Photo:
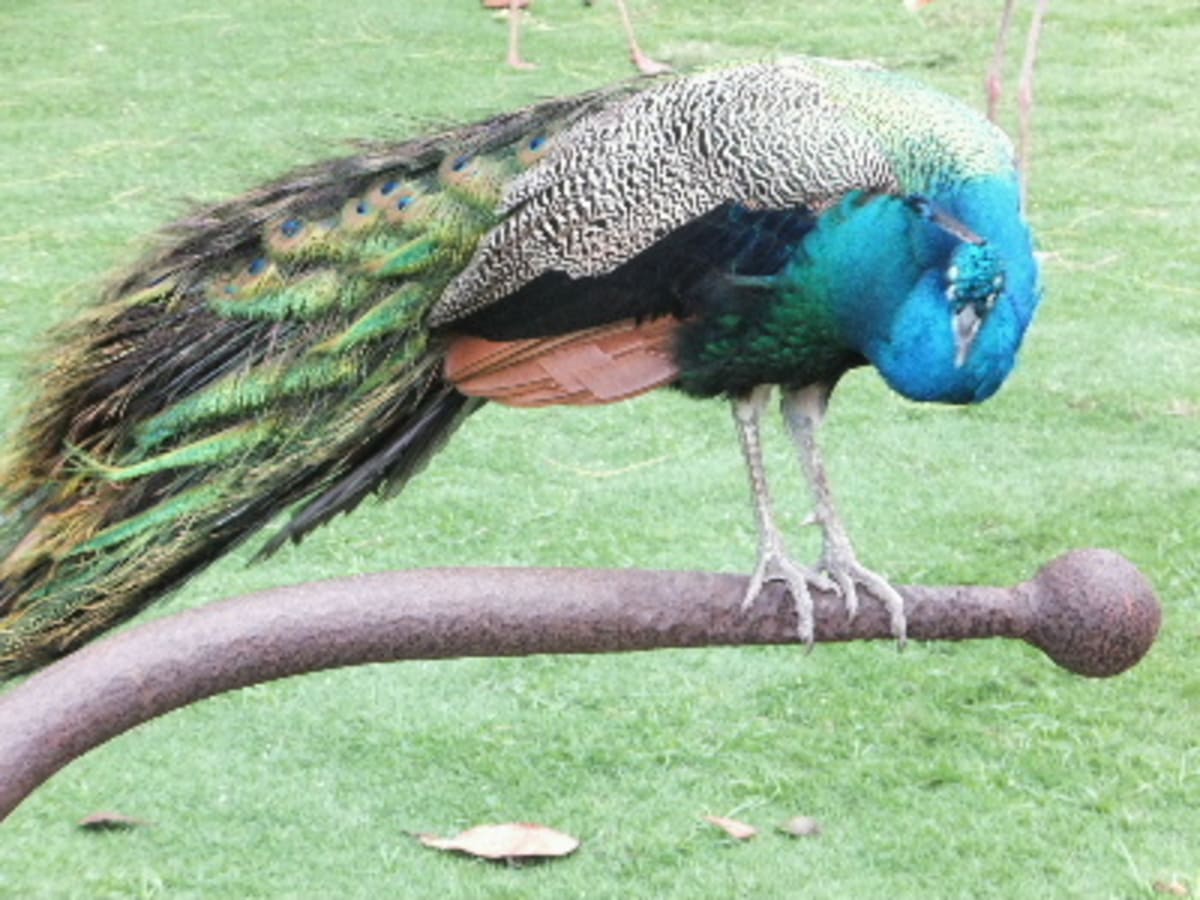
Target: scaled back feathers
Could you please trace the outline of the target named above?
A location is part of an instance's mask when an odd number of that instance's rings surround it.
[[[672,80],[600,108],[563,131],[544,164],[514,181],[503,202],[504,221],[484,239],[477,255],[432,308],[430,323],[442,325],[499,299],[549,269],[576,277],[607,272],[679,226],[729,200],[749,208],[807,207],[820,210],[851,190],[922,194],[946,182],[1012,171],[1012,148],[1004,134],[960,102],[903,77],[863,63],[797,58],[774,64],[758,64]]]

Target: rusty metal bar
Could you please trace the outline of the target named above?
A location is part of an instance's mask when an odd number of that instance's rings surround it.
[[[96,746],[145,721],[209,696],[257,683],[328,668],[408,659],[634,651],[661,648],[796,642],[796,618],[789,599],[774,588],[749,612],[739,610],[745,577],[710,573],[541,569],[439,569],[380,574],[280,588],[195,609],[134,628],[88,646],[41,671],[0,697],[0,820],[59,769]],[[902,586],[911,640],[956,640],[993,637],[1019,638],[1039,647],[1058,664],[1081,675],[1100,677],[1118,674],[1136,663],[1154,643],[1162,609],[1148,580],[1125,558],[1104,550],[1082,550],[1054,559],[1031,580],[1014,588]],[[890,638],[886,612],[866,596],[855,619],[848,621],[836,595],[814,595],[817,642]]]

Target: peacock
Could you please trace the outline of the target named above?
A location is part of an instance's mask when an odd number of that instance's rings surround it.
[[[54,351],[0,475],[0,671],[6,678],[65,654],[172,589],[286,510],[291,513],[258,551],[264,556],[376,494],[394,495],[467,419],[489,401],[518,406],[609,404],[665,386],[693,397],[729,399],[751,482],[759,536],[758,559],[744,602],[752,605],[767,582],[782,581],[794,599],[800,637],[813,640],[812,587],[839,590],[850,615],[864,591],[886,606],[897,638],[905,636],[903,600],[883,577],[860,564],[835,505],[816,437],[834,386],[850,369],[871,364],[893,390],[910,399],[963,405],[985,400],[1005,382],[1041,297],[1040,277],[1009,140],[996,128],[956,99],[870,64],[801,58],[618,84],[402,142],[363,145],[357,154],[303,168],[227,202],[199,209],[165,229],[147,254],[54,336]],[[792,560],[777,524],[762,455],[760,424],[775,390],[812,490],[823,550],[813,568]]]
[[[536,65],[524,59],[521,52],[521,39],[523,12],[532,5],[533,0],[484,0],[484,6],[488,8],[506,10],[509,24],[507,63],[510,67],[521,70],[535,69]],[[631,16],[626,4],[626,0],[615,0],[628,45],[631,61],[643,75],[660,75],[671,71],[670,66],[652,59],[642,49],[637,39]],[[591,5],[592,0],[584,0],[584,5]]]

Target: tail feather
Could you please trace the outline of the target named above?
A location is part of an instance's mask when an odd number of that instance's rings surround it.
[[[33,508],[4,533],[10,552],[0,567],[0,674],[6,677],[48,661],[128,617],[252,535],[288,507],[313,495],[261,550],[262,557],[354,506],[383,485],[399,485],[415,474],[480,401],[469,399],[436,377],[441,358],[431,353],[421,367],[427,377],[398,394],[368,430],[345,427],[325,432],[338,444],[318,449],[315,439],[292,432],[319,433],[317,421],[271,422],[240,426],[122,467],[81,464],[70,478],[37,497]],[[369,397],[363,407],[379,406],[379,397]]]
[[[552,135],[626,87],[541,105],[415,141],[365,146],[358,155],[301,170],[231,201],[203,209],[165,230],[159,245],[56,338],[53,360],[0,477],[0,679],[59,656],[144,607],[293,506],[296,516],[263,548],[264,555],[351,508],[375,490],[399,490],[482,400],[465,397],[443,378],[444,342],[427,325],[429,309],[498,221],[497,202],[507,183],[537,161]]]
[[[335,483],[296,511],[288,523],[264,544],[257,557],[266,558],[289,541],[299,542],[304,535],[340,514],[351,512],[365,497],[381,488],[389,495],[399,491],[407,481],[421,470],[467,416],[481,405],[481,401],[469,398],[446,385],[442,385],[405,422],[405,426],[399,434],[386,434],[363,450]]]

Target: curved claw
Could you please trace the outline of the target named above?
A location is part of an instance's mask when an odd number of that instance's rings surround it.
[[[833,579],[837,584],[844,603],[847,619],[851,620],[856,616],[858,609],[858,602],[857,589],[853,577],[842,569],[831,569],[825,565],[826,570],[830,572]]]
[[[761,594],[766,584],[773,581],[780,581],[786,584],[791,595],[798,618],[797,632],[802,641],[811,649],[815,638],[813,603],[809,586],[817,590],[839,592],[840,586],[818,570],[797,564],[780,548],[772,547],[762,550],[741,605],[743,611],[749,609]]]
[[[892,632],[902,650],[907,643],[904,599],[883,576],[863,566],[854,557],[833,562],[823,562],[822,568],[830,573],[841,589],[848,618],[853,619],[858,609],[858,585],[862,586],[885,607],[889,614]]]

